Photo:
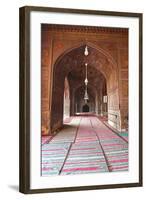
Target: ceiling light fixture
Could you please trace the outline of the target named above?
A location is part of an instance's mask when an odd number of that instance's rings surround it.
[[[88,56],[88,53],[89,55],[87,44],[85,47],[84,55],[87,56]]]
[[[84,99],[86,104],[87,102],[88,99],[89,101],[89,97],[87,91],[88,80],[87,75],[87,68],[88,64],[86,62],[85,64],[86,70],[86,74],[84,84],[85,82],[85,92]]]

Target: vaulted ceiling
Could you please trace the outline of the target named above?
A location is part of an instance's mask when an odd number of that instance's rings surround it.
[[[96,74],[100,72],[105,78],[109,77],[109,76],[112,71],[112,64],[110,61],[103,53],[92,47],[88,46],[89,55],[87,56],[84,55],[85,47],[87,45],[83,45],[79,47],[73,49],[68,52],[62,57],[60,59],[57,63],[57,71],[61,74],[65,76],[70,72],[73,74],[77,73],[80,74],[79,76],[81,77],[81,74],[84,75],[83,71],[84,71],[85,62],[86,63],[88,63],[89,69],[90,70],[89,75],[92,79],[95,73]],[[99,70],[98,71],[98,72],[95,71]]]
[[[74,90],[74,91],[80,87],[84,86],[84,82],[86,74],[86,70],[85,63],[87,63],[88,64],[87,69],[87,75],[90,87],[94,88],[95,90],[102,89],[102,88],[106,81],[106,79],[110,74],[112,71],[112,67],[106,56],[101,53],[94,48],[88,46],[88,52],[89,52],[88,56],[85,56],[84,53],[86,45],[83,45],[79,47],[71,50],[67,53],[57,62],[57,65],[54,72],[58,74],[56,77],[56,82],[58,82],[58,78],[57,77],[67,77],[70,84],[70,89]]]

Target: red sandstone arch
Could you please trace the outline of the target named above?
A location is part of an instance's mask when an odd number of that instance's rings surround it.
[[[86,60],[83,56],[83,52],[85,45],[88,45],[91,52],[87,58],[88,66],[94,68],[102,73],[106,80],[107,91],[108,97],[108,117],[110,121],[114,120],[112,116],[114,115],[118,115],[118,128],[120,129],[125,128],[124,118],[127,116],[128,108],[128,31],[123,31],[115,29],[111,29],[107,28],[101,31],[100,28],[93,28],[91,31],[90,27],[87,32],[85,27],[63,26],[61,29],[59,25],[54,29],[54,24],[52,28],[50,26],[52,25],[43,25],[44,28],[41,31],[42,40],[41,41],[41,49],[42,47],[41,56],[41,72],[42,76],[41,81],[42,85],[41,94],[41,120],[42,134],[52,134],[51,127],[60,127],[62,123],[61,118],[57,113],[61,114],[62,110],[60,106],[52,107],[52,101],[54,101],[55,97],[54,93],[57,93],[58,101],[63,101],[63,84],[65,77],[69,76],[70,72],[79,65],[81,65],[81,61],[86,63]],[[73,95],[72,87],[75,85],[81,84],[76,79],[76,81],[70,78],[69,83],[71,86],[70,96],[74,96]],[[52,112],[55,110],[53,117],[57,119],[55,123],[57,125],[52,124]],[[75,51],[80,49],[77,54],[71,54]],[[59,84],[58,81],[53,78],[58,76]],[[102,95],[99,95],[100,100],[102,100]],[[54,85],[57,85],[55,90]],[[57,86],[59,89],[58,91]]]
[[[56,73],[56,68],[60,69],[58,67],[63,59],[72,52],[82,47],[84,49],[87,44],[88,48],[93,50],[99,54],[99,58],[97,59],[95,58],[93,59],[95,63],[93,64],[92,62],[92,67],[94,67],[102,73],[106,78],[107,79],[110,74],[113,70],[116,71],[117,69],[117,64],[114,58],[106,51],[97,45],[94,44],[90,42],[80,42],[79,44],[74,46],[70,48],[65,50],[54,62],[53,73],[53,80],[54,78],[54,73]],[[109,63],[107,64],[106,65],[106,69],[105,69],[102,67],[106,64],[101,62],[105,61]],[[71,72],[72,69],[69,67]],[[66,72],[69,73],[69,72],[70,71]],[[83,54],[81,55],[84,56]],[[83,53],[83,51],[81,52]],[[75,61],[74,59],[73,61]],[[107,70],[107,74],[106,72]]]
[[[63,124],[63,94],[64,94],[63,87],[64,80],[73,69],[77,68],[77,72],[79,67],[79,70],[83,64],[83,63],[87,62],[95,69],[100,72],[107,82],[107,86],[109,85],[112,87],[107,87],[108,89],[108,94],[110,94],[110,90],[118,86],[114,86],[115,82],[110,82],[111,79],[113,75],[117,77],[116,63],[109,53],[106,52],[102,49],[97,46],[88,43],[89,56],[85,57],[83,53],[84,53],[85,43],[84,45],[80,44],[77,48],[77,46],[67,50],[62,54],[59,56],[54,65],[53,72],[53,81],[52,96],[51,117],[51,130],[53,131],[58,128],[60,128]],[[118,97],[116,100],[118,105]],[[70,95],[73,95],[72,91]],[[74,102],[71,103],[74,104]],[[72,111],[71,114],[73,114]],[[110,109],[110,104],[109,107]]]
[[[60,60],[67,54],[73,50],[78,48],[82,46],[86,46],[87,44],[87,46],[92,48],[104,55],[104,56],[108,58],[109,62],[111,62],[112,65],[110,66],[116,69],[117,67],[117,63],[116,61],[108,51],[106,51],[98,45],[88,41],[84,42],[80,42],[74,46],[69,46],[71,47],[64,50],[63,51],[59,57],[58,56],[54,62],[54,66],[57,65]]]

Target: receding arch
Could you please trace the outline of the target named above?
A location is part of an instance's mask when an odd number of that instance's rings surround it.
[[[72,47],[65,49],[67,50],[64,50],[62,54],[58,57],[56,59],[54,62],[54,66],[56,66],[64,56],[72,51],[72,50],[80,48],[82,46],[86,47],[84,46],[88,45],[87,46],[92,48],[96,50],[97,51],[98,51],[102,54],[107,58],[108,58],[114,68],[118,67],[117,66],[117,62],[116,61],[110,53],[106,51],[98,45],[93,43],[94,42],[85,41],[87,42],[82,41],[84,42],[80,42],[74,46],[70,46]]]
[[[62,123],[63,109],[63,105],[64,91],[63,89],[65,77],[69,78],[70,90],[70,99],[73,99],[75,89],[77,85],[81,85],[83,81],[79,81],[69,77],[70,72],[75,68],[79,68],[87,62],[89,67],[98,70],[105,78],[106,82],[108,105],[108,118],[113,121],[113,115],[117,115],[120,118],[117,121],[118,127],[124,127],[124,118],[127,114],[128,102],[128,91],[127,93],[128,84],[128,30],[122,30],[111,28],[113,29],[105,28],[103,29],[99,27],[95,28],[84,27],[66,26],[53,25],[41,25],[46,28],[41,29],[41,67],[41,82],[42,86],[41,97],[41,116],[42,134],[51,134],[52,129],[49,127],[60,127]],[[100,102],[102,104],[102,89],[98,89],[96,97],[96,102]],[[88,46],[89,54],[87,57],[83,56],[86,44]],[[94,83],[89,81],[89,84],[99,86],[98,82]],[[99,109],[98,114],[102,113],[103,109]],[[71,104],[72,108],[74,105],[74,100]],[[95,107],[100,107],[100,105]]]
[[[89,105],[85,104],[84,106],[83,104],[82,111],[82,112],[86,112],[85,113],[89,112],[90,108],[89,110]]]
[[[88,105],[90,113],[91,112],[95,112],[95,111],[96,101],[95,103],[97,92],[95,87],[91,85],[88,85],[87,89],[89,98],[89,100],[85,103],[84,97],[85,87],[86,86],[82,85],[76,89],[74,93],[75,103],[74,109],[73,113],[78,113],[83,112],[83,107],[84,105]]]
[[[100,60],[102,60],[106,59],[106,60],[109,64],[107,65],[109,69],[107,74],[105,74],[105,69],[102,69],[103,66],[101,62],[100,65],[97,64],[99,59],[96,59],[96,57],[93,59],[95,63],[95,64],[91,66],[94,67],[97,69],[107,78],[107,77],[109,74],[109,72],[112,73],[112,71],[117,69],[117,64],[114,58],[106,51],[100,47],[96,44],[89,42],[80,42],[80,43],[72,47],[67,49],[58,57],[57,58],[54,63],[53,72],[53,79],[54,77],[54,73],[56,73],[56,69],[57,67],[59,71],[59,68],[57,66],[61,65],[62,60],[68,55],[67,57],[66,64],[68,63],[68,64],[70,71],[65,70],[67,71],[65,72],[68,73],[73,69],[70,69],[70,66],[75,64],[73,63],[76,62],[77,64],[77,60],[76,59],[72,60],[70,59],[72,58],[68,56],[72,53],[72,52],[78,50],[80,48],[84,49],[87,44],[89,49],[90,48],[102,56]],[[82,50],[82,54],[83,56],[83,52]],[[65,75],[66,76],[68,74],[65,74]],[[60,69],[62,72],[61,68]],[[70,61],[70,65],[69,63]]]
[[[108,82],[109,78],[113,71],[116,72],[115,70],[116,66],[115,67],[116,63],[108,53],[104,50],[93,44],[90,43],[81,43],[75,47],[68,49],[58,57],[54,65],[53,70],[53,85],[52,89],[51,116],[51,126],[52,130],[54,130],[62,126],[63,124],[63,111],[64,87],[64,83],[65,77],[69,77],[70,72],[74,71],[75,69],[79,75],[78,71],[85,67],[85,64],[87,61],[89,69],[94,69],[96,73],[97,73],[101,74],[96,77],[100,77],[100,82],[103,78],[104,81],[105,79],[108,85]],[[71,103],[71,114],[75,114],[75,101],[74,96]],[[86,44],[88,45],[89,55],[85,58],[84,52],[85,46]],[[77,85],[80,83],[75,83],[76,81],[75,79],[74,81],[74,85]],[[71,96],[75,95],[74,94],[72,90],[71,92]],[[100,101],[102,102],[102,96]],[[71,88],[75,87],[77,86],[74,86]],[[95,107],[95,103],[94,106],[92,107]],[[70,79],[69,82],[71,81]]]

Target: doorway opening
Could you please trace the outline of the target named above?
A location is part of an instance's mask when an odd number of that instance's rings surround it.
[[[82,109],[82,112],[89,112],[89,106],[86,104],[85,104]]]

